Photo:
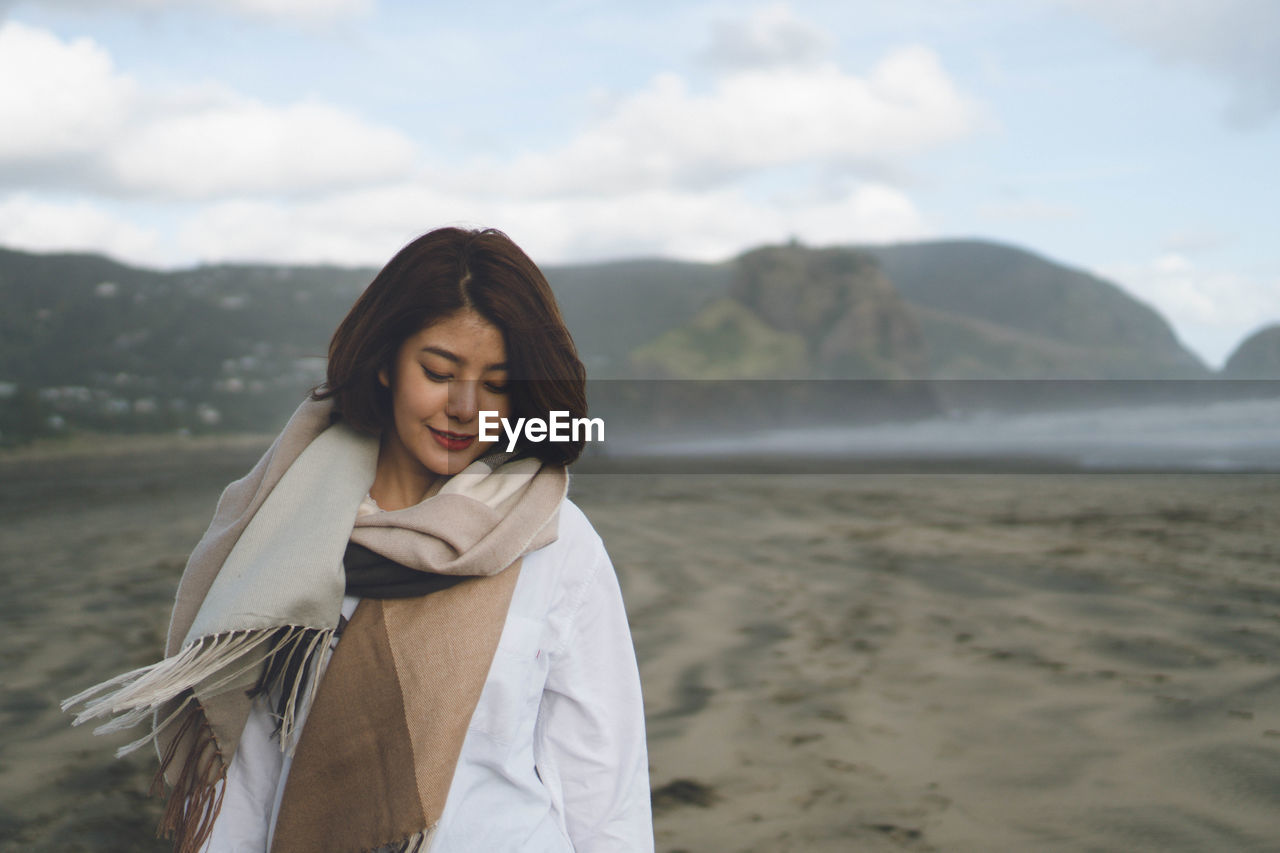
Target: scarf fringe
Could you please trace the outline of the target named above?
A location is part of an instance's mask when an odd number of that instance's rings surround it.
[[[326,649],[335,631],[298,626],[285,626],[280,628],[239,630],[196,638],[173,656],[100,683],[61,702],[63,711],[83,703],[84,707],[72,721],[75,726],[99,718],[111,718],[93,730],[97,734],[106,734],[130,728],[152,717],[161,706],[187,692],[213,696],[246,673],[269,662],[250,695],[255,695],[262,688],[281,687],[284,694],[280,711],[282,749],[292,748],[299,699],[311,701],[319,679],[311,676],[318,661],[318,651]],[[157,734],[174,721],[195,697],[187,695],[179,709],[154,725],[151,733],[116,750],[119,758],[154,740]],[[275,661],[285,661],[287,665],[275,669]],[[292,683],[280,683],[286,675]]]
[[[157,831],[157,837],[173,840],[175,853],[198,853],[208,841],[223,803],[228,765],[218,745],[203,710],[197,702],[194,708],[188,707],[195,697],[189,695],[182,705],[187,709],[186,716],[162,757],[160,766],[152,780],[151,795],[164,796],[166,774],[183,745],[187,747],[186,756],[173,789],[168,795],[168,802]]]
[[[62,710],[84,704],[73,725],[105,717],[111,718],[94,730],[98,735],[130,728],[151,717],[155,722],[150,733],[116,750],[119,758],[153,741],[171,725],[178,725],[164,750],[151,786],[152,795],[165,796],[166,775],[180,755],[184,755],[156,835],[174,841],[175,853],[197,853],[207,843],[222,805],[229,762],[222,752],[197,695],[214,695],[249,671],[260,667],[261,673],[248,695],[280,691],[279,715],[282,751],[293,752],[299,709],[314,700],[320,653],[328,648],[335,631],[297,626],[287,626],[264,630],[241,630],[197,638],[171,657],[102,682],[63,701]],[[163,719],[156,719],[158,710],[172,700],[180,700],[178,706]]]
[[[424,853],[427,849],[435,828],[435,823],[433,825],[419,832],[412,834],[399,845],[393,848],[395,853]],[[380,853],[388,848],[383,846],[369,853]]]
[[[291,755],[298,739],[294,735],[298,728],[298,712],[313,702],[319,686],[318,672],[322,654],[328,650],[338,630],[302,629],[283,627],[273,632],[277,637],[265,659],[265,664],[257,681],[246,693],[250,697],[279,695],[276,711],[277,731],[282,752]]]

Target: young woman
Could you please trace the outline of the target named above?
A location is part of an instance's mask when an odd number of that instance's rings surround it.
[[[175,839],[178,851],[625,851],[653,849],[642,703],[635,657],[615,573],[598,535],[567,495],[567,467],[582,451],[582,442],[522,441],[511,453],[480,439],[480,412],[508,418],[585,417],[584,372],[545,279],[529,258],[503,233],[446,228],[428,233],[402,249],[376,277],[333,335],[326,383],[303,404],[252,472],[225,490],[210,528],[193,553],[179,587],[164,661],[90,689],[66,703],[89,703],[79,719],[118,714],[105,730],[153,718],[153,737],[172,793],[161,831]]]

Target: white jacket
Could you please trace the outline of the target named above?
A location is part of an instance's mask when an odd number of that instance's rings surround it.
[[[579,508],[566,498],[560,510],[558,541],[525,556],[499,645],[465,739],[441,820],[431,839],[430,853],[529,851],[533,853],[653,851],[653,841],[643,707],[636,660],[616,575],[599,536]],[[264,700],[255,703],[228,773],[226,796],[205,853],[262,853],[267,850],[290,762],[271,735],[274,726]],[[359,600],[348,596],[342,610],[349,617]]]

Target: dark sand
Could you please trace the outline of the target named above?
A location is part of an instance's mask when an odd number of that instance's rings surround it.
[[[572,492],[606,541],[624,586],[645,684],[659,851],[1037,850],[1276,850],[1280,840],[1280,477],[1255,475],[580,475]],[[158,655],[178,574],[225,484],[248,469],[262,445],[241,442],[226,446],[0,460],[0,654],[0,850],[128,851],[168,849],[149,840],[161,803],[145,795],[155,760],[148,750],[117,762],[111,752],[129,737],[95,738],[58,710],[59,699]]]

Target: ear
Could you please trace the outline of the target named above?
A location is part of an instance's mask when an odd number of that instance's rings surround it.
[[[379,369],[377,376],[380,383],[385,387],[390,388],[390,382],[387,369],[384,367]]]

